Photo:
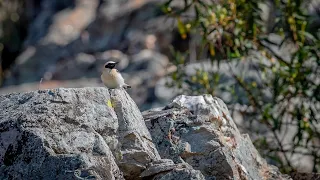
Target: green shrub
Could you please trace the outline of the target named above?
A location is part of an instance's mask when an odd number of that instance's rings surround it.
[[[189,52],[179,52],[172,49],[173,57],[172,62],[179,68],[169,76],[175,81],[167,85],[178,87],[182,92],[190,94],[199,94],[208,93],[214,95],[219,91],[228,91],[234,95],[234,99],[244,98],[237,92],[236,87],[240,87],[248,101],[239,103],[247,104],[250,110],[242,112],[254,121],[264,125],[272,134],[272,138],[261,137],[254,142],[263,156],[267,157],[280,167],[283,172],[289,172],[295,170],[290,156],[294,153],[312,156],[313,160],[313,172],[320,172],[320,148],[319,141],[320,133],[319,124],[320,90],[319,85],[320,43],[319,39],[320,31],[310,27],[310,15],[304,11],[307,1],[297,0],[282,1],[278,0],[270,1],[258,0],[254,1],[248,0],[219,0],[215,1],[199,0],[169,0],[161,7],[167,16],[176,20],[177,29],[183,38],[200,36],[200,40],[195,49],[197,59],[208,58],[212,65],[212,70],[199,68],[194,75],[187,74],[185,66],[189,63],[188,58],[192,57]],[[244,79],[246,71],[238,68],[244,75],[235,72],[231,64],[246,61],[255,64],[255,71],[260,79]],[[222,74],[217,70],[222,63],[229,65],[231,75],[234,80],[234,84],[223,85]],[[289,145],[284,144],[280,134],[286,134],[288,126],[294,126],[297,131]],[[280,48],[286,45],[291,46],[288,58],[284,57],[275,50],[272,46]],[[263,16],[262,6],[269,7],[268,17]],[[281,42],[276,43],[270,40],[270,36],[280,37]],[[175,6],[177,2],[184,3],[183,7]],[[301,148],[306,149],[302,152],[298,152]]]

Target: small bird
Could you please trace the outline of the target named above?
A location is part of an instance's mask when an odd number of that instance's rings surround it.
[[[119,88],[125,88],[123,89],[131,88],[131,86],[125,83],[123,78],[119,71],[116,69],[115,68],[116,64],[119,62],[109,61],[108,62],[104,64],[104,67],[102,72],[101,79],[105,86],[112,89]]]

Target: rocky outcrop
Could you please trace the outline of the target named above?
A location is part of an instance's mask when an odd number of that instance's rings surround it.
[[[0,121],[0,136],[1,144],[0,149],[1,175],[1,179],[71,179],[77,177],[81,178],[92,177],[114,179],[122,179],[123,175],[116,164],[115,155],[121,153],[117,140],[117,135],[118,123],[115,112],[110,110],[105,104],[110,97],[108,91],[101,88],[76,90],[77,89],[61,89],[40,91],[20,94],[11,94],[0,97],[1,106]],[[111,148],[114,153],[111,153]]]
[[[190,165],[195,169],[200,170],[207,179],[251,179],[255,180],[264,179],[287,179],[288,177],[281,175],[276,168],[269,166],[264,159],[262,159],[252,143],[249,136],[245,134],[241,135],[231,117],[225,104],[219,98],[215,98],[210,95],[196,96],[186,96],[182,95],[177,97],[173,102],[161,110],[157,109],[144,112],[146,123],[152,136],[154,142],[162,158],[172,159],[176,163],[186,163]]]
[[[139,179],[141,172],[150,167],[146,176],[151,176],[153,171],[158,174],[162,171],[187,175],[185,171],[189,172],[190,177],[201,173],[189,167],[174,166],[170,169],[152,171],[152,163],[159,161],[160,157],[152,141],[150,134],[136,105],[124,90],[109,90],[105,88],[85,88],[81,89],[64,89],[42,90],[26,93],[5,95],[0,97],[0,179],[72,179],[76,178],[83,179],[87,178],[98,179]],[[166,167],[174,163],[165,160],[161,166]]]
[[[146,111],[143,118],[135,103],[123,89],[110,90],[103,88],[89,88],[69,89],[59,88],[61,89],[42,90],[25,93],[16,93],[0,96],[0,179],[163,179],[270,179],[286,179],[276,168],[272,168],[261,158],[248,137],[239,133],[224,104],[221,100],[208,96],[180,96],[163,109]]]

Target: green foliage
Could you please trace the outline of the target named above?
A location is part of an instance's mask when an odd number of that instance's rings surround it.
[[[3,76],[4,72],[3,72],[11,62],[8,61],[13,61],[13,59],[5,59],[3,55],[5,51],[8,54],[15,54],[20,50],[22,42],[21,32],[21,24],[19,24],[22,18],[23,6],[23,1],[21,0],[0,0],[0,87],[2,84]],[[5,63],[3,62],[6,61]]]
[[[198,51],[207,51],[213,67],[218,67],[223,62],[229,65],[231,74],[236,83],[232,85],[223,85],[221,74],[217,71],[206,68],[197,69],[195,75],[188,75],[183,67],[188,64],[188,52],[183,53],[172,50],[174,58],[173,63],[179,68],[170,75],[174,81],[168,86],[176,86],[184,92],[191,94],[200,94],[207,93],[215,95],[218,90],[228,91],[235,95],[234,99],[239,99],[239,94],[235,92],[235,87],[240,87],[245,93],[252,111],[243,113],[247,115],[251,115],[253,120],[263,124],[272,132],[272,138],[262,137],[255,142],[263,156],[271,158],[285,173],[295,170],[289,157],[294,153],[312,155],[314,162],[313,172],[320,172],[320,152],[319,139],[320,135],[319,122],[320,90],[319,86],[320,42],[319,38],[320,31],[314,32],[309,29],[309,15],[303,11],[306,2],[301,0],[273,1],[255,0],[222,0],[218,1],[194,0],[184,0],[184,8],[174,8],[174,0],[170,0],[163,5],[163,10],[170,17],[176,19],[178,31],[184,39],[188,36],[200,35],[201,41]],[[257,65],[256,71],[261,79],[245,80],[243,76],[235,73],[229,64],[233,62],[249,61],[250,58]],[[290,58],[284,58],[272,49],[269,45],[276,45],[280,48],[286,44],[292,45]],[[289,147],[283,143],[280,134],[286,134],[288,126],[294,126],[297,130]],[[261,6],[268,2],[274,11],[268,15],[276,17],[263,21]],[[277,34],[282,40],[277,44],[269,40],[270,34]],[[305,148],[307,152],[299,152],[299,148]],[[198,56],[197,58],[207,58]]]

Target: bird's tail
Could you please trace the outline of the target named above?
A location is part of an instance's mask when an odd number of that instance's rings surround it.
[[[127,84],[126,83],[123,87],[124,89],[128,89],[132,87],[131,86]]]

